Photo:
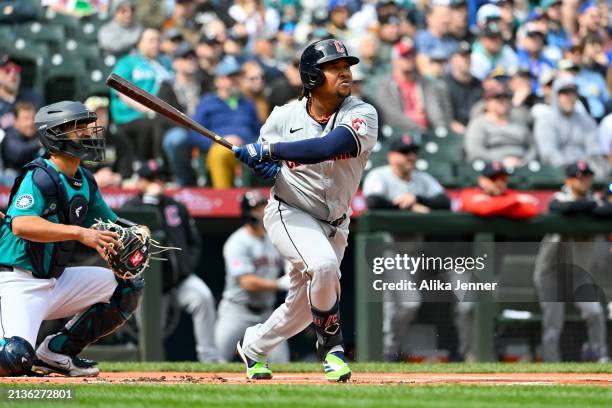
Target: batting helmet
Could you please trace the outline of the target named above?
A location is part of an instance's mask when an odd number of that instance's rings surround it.
[[[258,223],[260,220],[253,216],[251,212],[254,208],[258,207],[267,203],[267,199],[260,191],[256,190],[251,190],[246,192],[242,198],[241,207],[241,214],[245,222],[254,223]]]
[[[89,137],[71,138],[69,134],[75,130],[77,124],[87,124],[97,121],[97,113],[90,111],[83,103],[70,101],[62,101],[40,108],[35,117],[35,123],[41,142],[48,152],[54,154],[60,153],[69,155],[83,160],[100,161],[104,160],[105,146],[105,140],[103,135],[104,127],[100,126],[89,127]],[[74,125],[69,129],[63,129],[66,124]]]
[[[14,336],[10,338],[0,338],[0,377],[7,376],[19,376],[33,373],[32,372],[32,368],[36,355],[32,345],[22,337]]]
[[[349,55],[345,46],[341,41],[334,39],[325,39],[313,43],[305,48],[301,56],[299,68],[302,83],[305,89],[311,90],[321,85],[324,79],[323,73],[320,67],[322,64],[339,59],[346,59],[350,65],[354,65],[359,62],[359,58]]]

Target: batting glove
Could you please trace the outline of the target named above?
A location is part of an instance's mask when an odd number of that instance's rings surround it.
[[[238,159],[249,167],[253,169],[256,163],[265,162],[273,160],[272,147],[268,141],[263,143],[256,143],[248,144],[238,147],[234,147],[234,153]]]
[[[262,162],[255,164],[253,169],[256,175],[265,179],[274,179],[280,171],[281,167],[279,163],[274,161],[269,161],[267,162]]]

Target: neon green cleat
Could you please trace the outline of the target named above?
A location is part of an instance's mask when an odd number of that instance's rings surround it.
[[[338,351],[336,352],[328,353],[325,358],[324,364],[325,376],[326,380],[334,382],[344,382],[348,381],[351,377],[351,371],[344,356],[343,352]]]
[[[262,363],[251,359],[245,355],[242,349],[242,340],[237,343],[237,351],[241,358],[244,362],[246,366],[246,375],[248,379],[261,380],[266,380],[272,378],[272,370],[269,368],[267,363]]]

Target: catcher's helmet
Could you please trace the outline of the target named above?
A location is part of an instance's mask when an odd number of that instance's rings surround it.
[[[0,376],[19,376],[33,373],[32,372],[32,368],[36,354],[32,346],[28,341],[21,337],[15,336],[8,338],[0,338]]]
[[[322,84],[324,79],[323,73],[320,67],[322,64],[339,59],[346,59],[350,65],[354,65],[359,62],[359,58],[349,55],[344,45],[341,41],[334,39],[325,39],[313,43],[306,47],[302,53],[299,66],[301,80],[304,88],[310,90],[316,88]]]
[[[42,143],[49,153],[63,153],[83,160],[100,161],[104,160],[105,146],[105,140],[103,135],[104,127],[100,126],[89,127],[89,137],[73,139],[69,137],[69,133],[74,132],[77,124],[87,124],[97,121],[97,113],[90,111],[83,103],[71,101],[62,101],[40,108],[35,117],[35,125]],[[73,129],[64,129],[64,124],[73,124]]]
[[[242,198],[241,207],[241,214],[243,219],[247,222],[252,223],[256,223],[260,221],[260,220],[253,216],[251,212],[254,208],[267,204],[267,200],[264,194],[257,190],[250,190],[245,193]]]

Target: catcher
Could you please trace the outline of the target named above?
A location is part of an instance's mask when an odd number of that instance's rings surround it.
[[[96,376],[99,372],[95,362],[76,357],[86,346],[111,333],[126,322],[139,305],[144,283],[140,274],[149,261],[149,238],[145,230],[126,220],[119,219],[104,201],[90,172],[80,166],[82,160],[101,161],[104,155],[103,127],[96,125],[96,115],[79,102],[63,101],[42,108],[36,113],[35,121],[41,142],[48,152],[49,159],[39,158],[25,166],[23,175],[16,180],[0,232],[0,377],[34,374],[33,369],[44,374],[54,372],[69,376]],[[93,248],[112,266],[113,270],[99,267],[66,267],[77,242]],[[46,337],[35,352],[34,347],[41,321],[74,316],[60,332]],[[112,223],[99,223],[92,229],[96,219],[108,220]]]

